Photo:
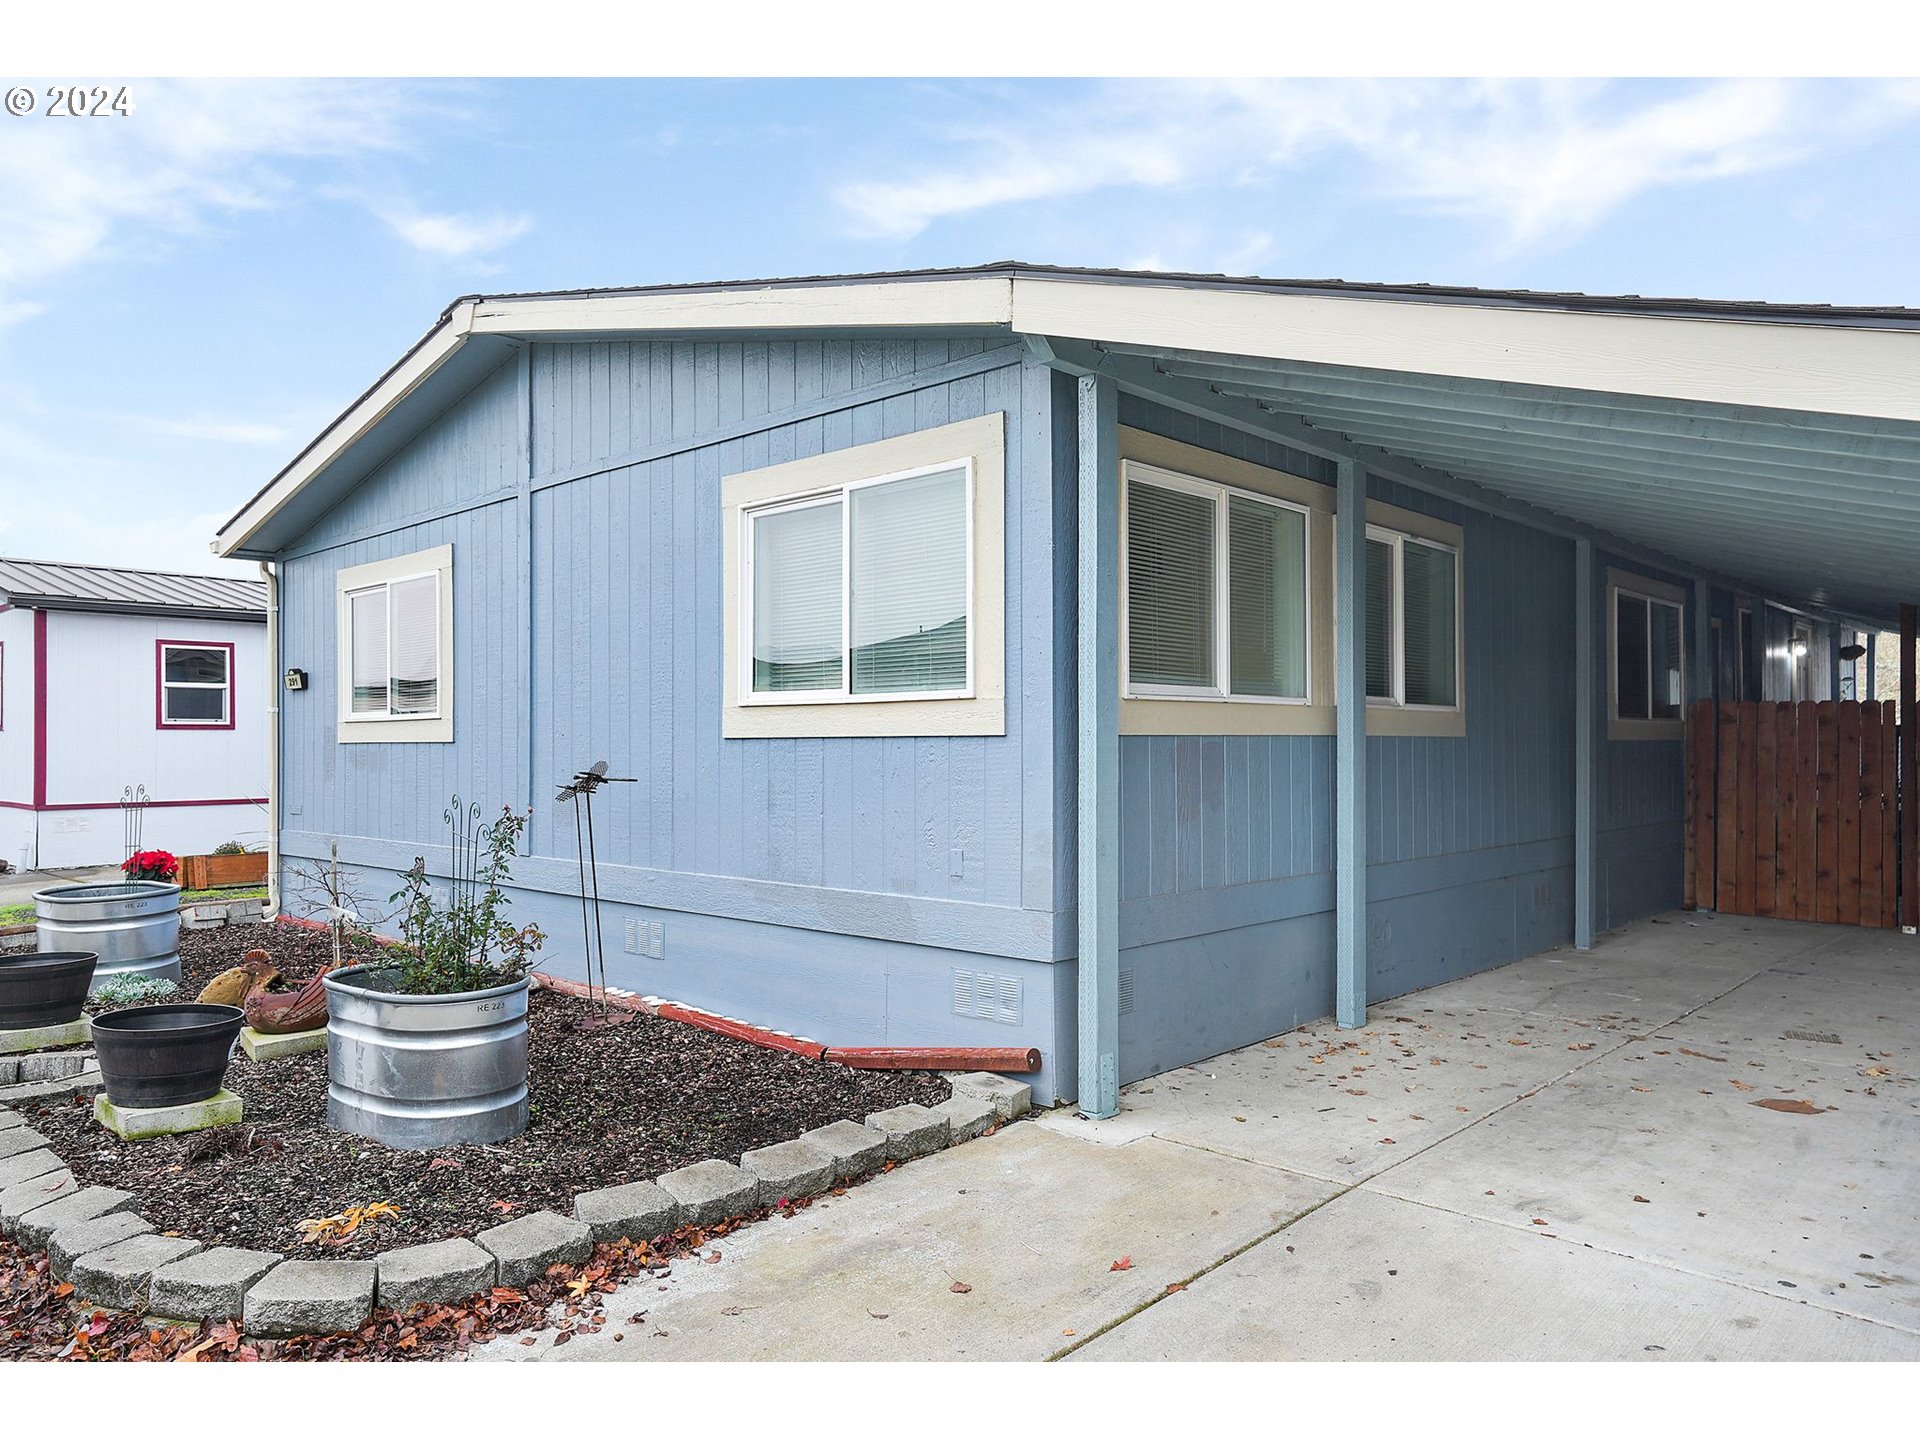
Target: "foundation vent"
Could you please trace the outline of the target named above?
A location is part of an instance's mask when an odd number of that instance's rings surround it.
[[[1022,1006],[1022,982],[1014,977],[955,969],[952,973],[953,1011],[959,1015],[1013,1025],[1021,1024]]]
[[[1123,1015],[1132,1013],[1134,1001],[1134,969],[1124,968],[1118,972],[1118,1003],[1119,1013]]]
[[[627,919],[625,926],[625,949],[628,954],[658,959],[664,958],[663,922],[635,919]]]

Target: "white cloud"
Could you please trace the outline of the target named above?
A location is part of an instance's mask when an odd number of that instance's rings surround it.
[[[133,85],[137,106],[130,116],[58,123],[38,120],[9,123],[0,163],[0,318],[22,319],[27,290],[115,251],[121,244],[149,243],[156,233],[191,233],[219,215],[285,203],[299,194],[283,169],[287,160],[350,157],[403,148],[416,103],[393,84],[366,82],[277,80],[273,81],[144,81]]]
[[[1920,115],[1920,86],[1730,80],[1641,90],[1595,82],[1236,81],[1103,84],[1065,106],[1028,109],[992,126],[947,134],[945,150],[958,156],[911,173],[844,184],[836,194],[856,235],[905,240],[943,220],[1010,203],[1066,198],[1112,187],[1158,188],[1260,185],[1311,162],[1327,162],[1346,185],[1404,209],[1457,216],[1486,225],[1504,246],[1515,249],[1565,243],[1649,191],[1786,167]]]
[[[534,223],[528,215],[477,215],[394,212],[382,216],[402,239],[417,249],[440,258],[460,260],[483,256],[506,245],[528,233]]]

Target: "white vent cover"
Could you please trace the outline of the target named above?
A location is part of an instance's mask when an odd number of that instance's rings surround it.
[[[625,949],[628,954],[658,959],[664,957],[663,922],[629,918],[625,925]]]
[[[1014,977],[955,969],[952,973],[954,1014],[1014,1025],[1021,1023],[1022,999],[1022,982]]]

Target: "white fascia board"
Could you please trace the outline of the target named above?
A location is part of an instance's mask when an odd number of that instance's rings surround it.
[[[1714,403],[1920,421],[1920,332],[1745,320],[1630,315],[1378,298],[1311,296],[1139,284],[1101,284],[1022,276],[1013,281],[1013,328],[1018,333],[1335,365]]]
[[[747,289],[730,288],[479,302],[472,319],[472,332],[536,339],[598,334],[684,334],[740,331],[906,329],[934,327],[1005,327],[1011,325],[1013,287],[1010,278],[989,276],[941,280],[809,285]]]
[[[398,405],[434,374],[464,346],[472,330],[473,302],[461,302],[378,386],[319,436],[307,452],[222,527],[211,544],[214,554],[225,557],[243,545],[313,478],[375,427]]]

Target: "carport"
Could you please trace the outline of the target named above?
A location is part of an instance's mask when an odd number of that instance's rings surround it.
[[[1914,694],[1913,542],[1920,506],[1920,317],[1898,310],[1215,279],[1089,284],[1086,275],[1027,270],[1015,290],[1014,323],[1053,364],[1079,376],[1079,1095],[1082,1114],[1112,1116],[1127,1063],[1120,1053],[1129,925],[1123,917],[1120,626],[1124,409],[1131,397],[1238,435],[1259,437],[1330,466],[1340,514],[1353,514],[1393,493],[1434,497],[1571,542],[1572,748],[1559,778],[1572,790],[1572,942],[1584,951],[1617,915],[1602,907],[1609,863],[1643,863],[1672,878],[1674,900],[1729,908],[1733,889],[1696,891],[1696,827],[1686,827],[1687,853],[1620,856],[1601,831],[1600,812],[1626,783],[1608,751],[1623,730],[1613,693],[1614,562],[1644,565],[1676,580],[1670,602],[1685,612],[1685,700],[1762,705],[1769,747],[1774,705],[1842,702],[1843,653],[1878,631],[1901,630],[1904,715]],[[1334,966],[1339,1024],[1361,1026],[1370,999],[1416,987],[1370,979],[1369,949],[1379,938],[1380,740],[1368,741],[1368,680],[1360,647],[1340,646],[1334,662]],[[1740,796],[1740,819],[1699,825],[1709,845],[1750,865],[1752,827],[1771,829],[1774,793],[1741,777],[1761,762],[1749,750],[1693,746],[1658,782],[1676,797],[1703,754]],[[1369,632],[1364,529],[1337,526],[1332,559],[1334,631]],[[1883,860],[1906,927],[1914,920],[1917,804],[1907,803]],[[1913,795],[1915,727],[1903,727],[1895,756],[1868,751],[1889,787]],[[1468,655],[1467,685],[1477,665],[1529,666],[1537,657]],[[1883,803],[1862,781],[1853,819]]]

